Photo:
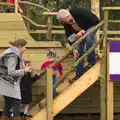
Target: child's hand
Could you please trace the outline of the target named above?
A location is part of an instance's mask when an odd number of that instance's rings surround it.
[[[26,73],[31,72],[32,72],[32,67],[28,66],[26,66],[24,70]]]

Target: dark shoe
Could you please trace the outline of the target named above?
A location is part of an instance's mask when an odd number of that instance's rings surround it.
[[[24,117],[32,117],[32,115],[31,115],[27,113],[28,114],[24,114]]]
[[[84,72],[86,72],[96,64],[87,64],[89,65],[84,68]]]
[[[57,94],[53,96],[53,100],[54,99],[58,96],[60,95],[57,93],[55,93]]]
[[[73,80],[69,80],[69,83],[72,84],[76,81],[74,78]]]

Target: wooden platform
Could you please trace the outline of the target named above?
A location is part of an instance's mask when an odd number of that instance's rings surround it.
[[[54,46],[61,47],[61,44],[60,43],[56,41],[57,42],[52,42],[52,45],[51,42],[42,42],[36,41],[30,36],[26,27],[24,21],[22,17],[19,13],[0,13],[0,47],[9,47],[10,45],[9,46],[9,41],[13,41],[19,38],[23,38],[24,39],[28,42],[27,47],[52,47]]]

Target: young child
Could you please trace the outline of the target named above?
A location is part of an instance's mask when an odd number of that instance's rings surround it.
[[[56,51],[52,49],[50,49],[47,54],[48,60],[43,63],[41,67],[41,70],[45,69],[47,67],[52,63],[56,61]],[[53,85],[56,83],[57,79],[57,74],[56,76],[57,72],[58,71],[59,71],[59,75],[60,74],[58,78],[59,79],[62,77],[63,73],[62,68],[63,70],[62,64],[58,63],[60,64],[57,64],[51,68],[53,68]],[[55,97],[57,95],[56,90],[57,89],[53,89],[53,97]]]
[[[32,102],[32,84],[41,77],[37,74],[32,77],[31,74],[32,73],[29,73],[25,75],[22,79],[20,85],[21,90],[21,94],[22,100],[21,98],[21,103],[25,105],[24,110],[24,116],[27,117],[32,117],[32,116],[28,114],[29,107],[31,102]],[[25,66],[31,66],[31,62],[27,60],[25,62]]]
[[[31,73],[28,73],[23,76],[25,77],[22,77],[22,79],[20,83],[21,97],[21,102],[24,106],[24,117],[32,117],[32,115],[28,114],[29,107],[31,102],[32,102],[32,84],[41,77],[37,74],[33,76],[31,76]],[[28,65],[30,67],[31,66],[31,62],[28,60],[23,61],[25,62],[25,66],[27,67]],[[12,112],[11,117],[13,117],[13,113]]]

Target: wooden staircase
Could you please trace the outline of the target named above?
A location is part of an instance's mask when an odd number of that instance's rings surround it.
[[[53,116],[55,116],[56,115],[68,105],[80,95],[87,89],[97,81],[99,77],[100,73],[100,61],[97,63],[89,70],[82,76],[77,80],[70,86],[61,94],[54,100],[53,109]],[[33,115],[32,120],[38,120],[43,119],[41,120],[46,120],[46,108],[41,109],[39,108],[39,104],[37,104],[34,108],[30,110],[30,114],[32,114]],[[63,102],[60,101],[65,101]]]

